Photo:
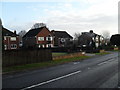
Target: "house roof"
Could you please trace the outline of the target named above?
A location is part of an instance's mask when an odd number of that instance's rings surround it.
[[[95,33],[92,31],[88,32],[82,32],[82,35],[85,35],[91,37],[100,36],[102,36]]]
[[[23,37],[31,37],[35,36],[40,32],[41,32],[43,28],[47,28],[46,27],[42,27],[40,28],[32,29],[27,32]]]
[[[5,36],[20,36],[18,35],[15,33],[14,33],[11,31],[7,29],[2,26],[2,35]]]
[[[53,30],[50,32],[54,33],[52,34],[60,38],[69,38],[73,39],[74,38],[65,31],[55,31]]]

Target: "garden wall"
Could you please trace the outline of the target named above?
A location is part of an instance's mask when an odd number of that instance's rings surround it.
[[[2,56],[3,58],[2,63],[3,67],[11,66],[20,65],[28,64],[32,63],[36,63],[45,61],[49,61],[52,60],[52,53],[50,49],[31,49],[33,50],[29,49],[26,49],[22,50],[11,50],[3,51]]]
[[[64,59],[76,57],[82,56],[86,55],[81,52],[78,53],[73,53],[65,55],[59,56],[54,56],[53,59],[54,60]]]

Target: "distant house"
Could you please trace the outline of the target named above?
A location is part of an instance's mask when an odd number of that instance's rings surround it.
[[[70,47],[68,46],[72,45],[73,39],[74,38],[65,31],[58,31],[52,30],[51,32],[54,38],[53,46],[56,47]]]
[[[23,36],[23,47],[29,48],[30,47],[35,48],[33,47],[40,48],[46,48],[53,47],[53,38],[50,31],[49,30],[45,25],[44,27],[42,27],[31,29]]]
[[[78,40],[80,48],[81,47],[94,47],[95,48],[100,46],[104,43],[104,39],[103,36],[99,35],[95,33],[91,30],[89,31],[91,32],[82,32],[82,34],[79,38]]]
[[[7,29],[2,26],[2,32],[3,42],[4,50],[10,50],[15,49],[19,49],[19,35],[16,34],[16,31],[13,32]]]

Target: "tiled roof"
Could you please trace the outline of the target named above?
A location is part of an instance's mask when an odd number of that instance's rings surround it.
[[[73,39],[74,38],[65,31],[56,31],[52,30],[53,35],[57,36],[55,37],[64,38],[69,38]]]
[[[40,27],[42,28],[33,29],[29,30],[23,37],[31,37],[35,36],[40,32],[41,32],[44,27]]]
[[[2,26],[2,35],[5,36],[18,36],[18,35],[7,29]]]

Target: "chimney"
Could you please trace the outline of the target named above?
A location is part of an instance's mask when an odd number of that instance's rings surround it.
[[[56,31],[54,30],[50,31],[52,32]]]
[[[14,34],[16,34],[16,30],[14,30]]]
[[[90,30],[90,33],[93,33],[93,30]]]

